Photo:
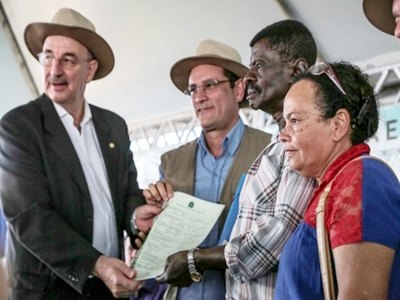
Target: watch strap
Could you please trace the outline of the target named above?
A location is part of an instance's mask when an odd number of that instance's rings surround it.
[[[200,272],[196,269],[194,257],[194,251],[199,249],[197,248],[192,248],[194,249],[190,249],[187,255],[188,267],[188,268],[191,278],[194,282],[198,282],[202,280],[202,276]]]

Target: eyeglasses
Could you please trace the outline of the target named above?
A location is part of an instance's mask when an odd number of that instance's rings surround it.
[[[198,93],[200,89],[205,93],[207,94],[214,89],[219,85],[228,82],[234,82],[231,80],[217,80],[211,79],[204,82],[200,85],[192,85],[187,88],[184,92],[185,94],[190,96],[193,97],[197,96]]]
[[[93,59],[94,58],[90,58],[85,60],[80,60],[76,57],[73,55],[66,55],[61,58],[55,58],[54,54],[43,52],[37,54],[39,62],[45,67],[51,67],[54,61],[55,61],[59,63],[63,69],[69,69],[67,70],[73,69],[79,64],[83,61],[89,61]]]
[[[336,86],[341,92],[342,94],[346,96],[346,93],[344,89],[340,83],[334,71],[330,65],[324,62],[320,62],[320,63],[314,65],[310,67],[309,72],[313,75],[317,75],[326,74],[329,78]]]

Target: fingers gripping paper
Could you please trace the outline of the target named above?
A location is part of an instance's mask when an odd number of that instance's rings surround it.
[[[131,266],[137,271],[136,280],[142,280],[152,278],[163,273],[166,260],[168,256],[177,252],[190,249],[198,246],[206,237],[218,219],[225,205],[210,202],[199,199],[187,194],[179,192],[175,192],[173,198],[167,202],[167,205],[155,221],[144,243],[133,261]]]

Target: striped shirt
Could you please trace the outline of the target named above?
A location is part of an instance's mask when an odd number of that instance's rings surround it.
[[[284,151],[282,143],[278,141],[278,135],[275,135],[272,141],[263,151],[252,165],[245,179],[239,200],[239,210],[235,225],[232,231],[230,241],[225,248],[225,258],[228,268],[226,275],[227,290],[226,299],[273,299],[279,258],[285,242],[302,219],[315,185],[315,180],[302,177],[290,169]]]

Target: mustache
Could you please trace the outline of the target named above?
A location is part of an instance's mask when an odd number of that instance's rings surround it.
[[[49,77],[48,80],[49,83],[52,84],[66,84],[69,82],[63,77]]]
[[[253,84],[250,83],[246,85],[248,86],[246,87],[247,93],[252,92],[252,91],[257,93],[261,93],[261,88]]]

